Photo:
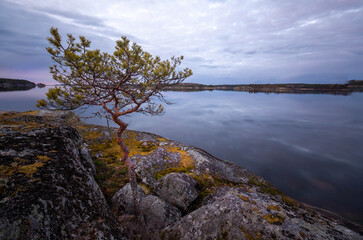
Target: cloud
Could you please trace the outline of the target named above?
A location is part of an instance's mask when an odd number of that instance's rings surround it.
[[[184,55],[186,64],[194,70],[195,81],[208,75],[229,78],[238,83],[249,81],[283,80],[287,81],[311,74],[323,74],[330,73],[338,77],[345,76],[349,78],[363,78],[363,71],[360,65],[363,61],[363,3],[359,0],[340,1],[336,0],[318,0],[294,1],[280,0],[272,1],[262,0],[248,1],[226,0],[176,1],[158,0],[148,1],[144,0],[132,1],[120,0],[88,1],[84,0],[62,1],[36,1],[15,0],[0,2],[0,20],[5,23],[0,27],[0,38],[4,43],[0,48],[1,53],[6,52],[6,58],[16,59],[20,56],[46,56],[44,49],[49,28],[56,25],[62,34],[69,33],[76,35],[84,35],[92,41],[94,47],[110,52],[114,50],[114,41],[124,35],[142,45],[145,50],[165,58],[175,55]],[[11,67],[3,55],[0,60],[1,67]],[[48,67],[49,61],[41,60],[38,67]],[[17,64],[11,61],[12,67]]]

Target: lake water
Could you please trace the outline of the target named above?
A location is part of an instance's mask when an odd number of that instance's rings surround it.
[[[206,91],[202,92],[165,92],[166,98],[175,104],[165,106],[166,114],[152,117],[134,113],[130,118],[123,119],[129,123],[129,129],[151,132],[178,141],[204,149],[215,156],[238,164],[263,177],[288,195],[300,201],[330,210],[356,222],[363,223],[363,93],[354,93],[348,96],[317,94],[272,94],[225,91]],[[26,91],[12,92],[0,92],[0,110],[14,110],[18,111],[35,110],[35,101],[45,96],[46,88]],[[107,124],[103,119],[94,118],[86,121],[97,124]]]

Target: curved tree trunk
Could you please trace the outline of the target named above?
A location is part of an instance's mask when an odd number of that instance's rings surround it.
[[[123,153],[123,155],[120,161],[125,163],[128,169],[128,173],[131,186],[134,204],[137,216],[141,219],[141,213],[139,205],[139,198],[137,188],[137,180],[135,170],[133,165],[129,157],[129,150],[122,140],[122,135],[127,126],[128,125],[120,121],[118,123],[120,127],[117,131],[116,136],[118,144],[120,147]]]

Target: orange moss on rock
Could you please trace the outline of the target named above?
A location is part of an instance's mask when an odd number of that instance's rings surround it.
[[[265,214],[267,215],[263,215],[262,218],[266,220],[268,223],[273,224],[279,225],[282,224],[285,219],[285,217],[279,214]]]
[[[269,204],[268,209],[276,211],[280,211],[280,207],[277,205],[270,205]]]

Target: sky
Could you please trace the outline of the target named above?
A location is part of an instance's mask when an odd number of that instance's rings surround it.
[[[64,38],[68,32],[76,36],[83,35],[92,42],[91,47],[110,53],[114,51],[115,41],[125,35],[131,40],[141,45],[144,50],[165,59],[175,56],[184,55],[183,67],[190,67],[193,71],[193,76],[185,81],[209,84],[287,83],[342,83],[352,79],[363,79],[363,0],[191,0],[174,1],[170,0],[74,0],[70,1],[56,0],[31,1],[27,0],[0,0],[0,77],[23,79],[50,84],[55,83],[49,72],[49,66],[53,64],[51,58],[45,49],[48,45],[47,39],[50,27],[57,27]]]

